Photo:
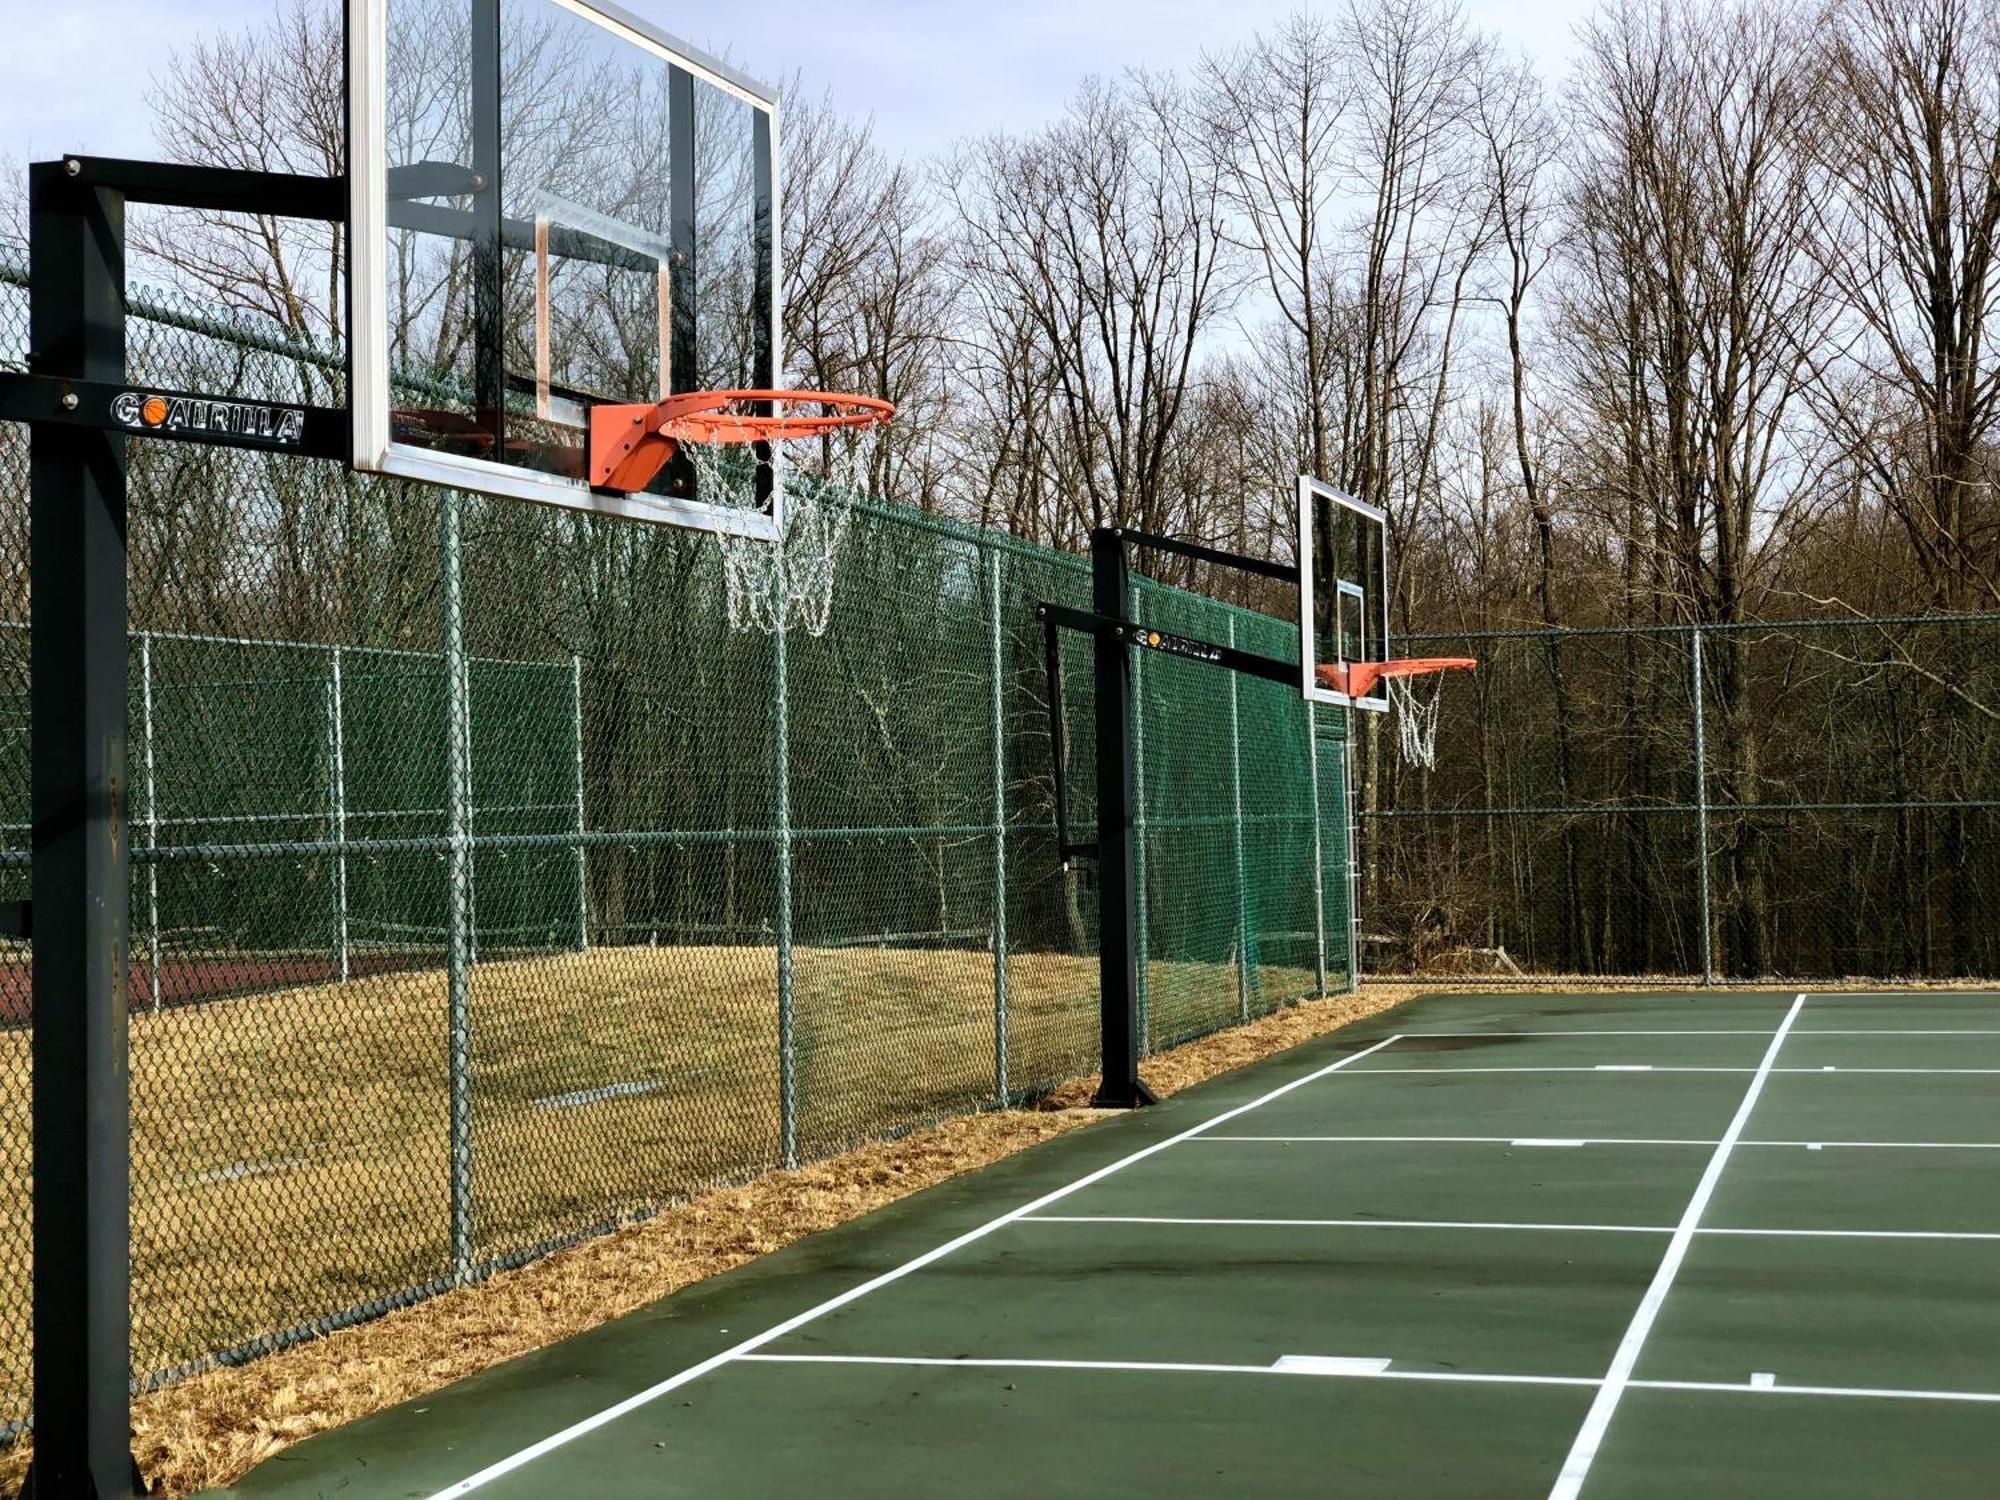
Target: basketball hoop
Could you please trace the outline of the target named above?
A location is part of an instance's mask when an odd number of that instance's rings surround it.
[[[816,638],[829,627],[836,558],[846,535],[852,505],[865,496],[871,430],[894,417],[894,404],[875,397],[805,391],[747,389],[686,393],[646,406],[598,406],[591,411],[590,480],[596,488],[642,490],[678,454],[685,453],[695,469],[698,492],[706,502],[754,511],[760,501],[760,473],[766,460],[754,445],[821,440],[818,453],[794,475],[777,472],[788,450],[774,447],[769,457],[772,485],[782,484],[781,534],[774,540],[720,533],[727,618],[732,629],[772,632],[794,619]],[[778,408],[818,406],[816,414]]]
[[[1322,665],[1317,674],[1320,686],[1357,698],[1365,698],[1376,685],[1383,685],[1397,724],[1399,750],[1405,763],[1434,770],[1444,674],[1449,671],[1475,669],[1476,659],[1463,657],[1439,657]]]

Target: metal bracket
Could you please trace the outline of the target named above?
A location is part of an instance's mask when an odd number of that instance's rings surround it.
[[[1075,859],[1099,859],[1100,843],[1072,840],[1069,814],[1066,761],[1066,729],[1060,658],[1059,631],[1067,629],[1095,637],[1109,637],[1137,647],[1208,664],[1289,686],[1296,682],[1297,664],[1224,645],[1156,630],[1131,621],[1045,602],[1035,610],[1043,626],[1059,861],[1066,871]]]
[[[349,185],[346,176],[317,176],[126,159],[75,155],[62,158],[64,174],[81,186],[101,188],[119,193],[128,201],[215,211],[341,223],[348,218]]]
[[[1063,870],[1068,871],[1077,858],[1097,860],[1100,846],[1096,841],[1080,842],[1072,840],[1068,804],[1066,757],[1066,726],[1060,655],[1059,624],[1051,615],[1049,606],[1038,606],[1037,615],[1043,621],[1056,822],[1059,860]]]

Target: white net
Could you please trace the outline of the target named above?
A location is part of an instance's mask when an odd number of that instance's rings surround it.
[[[864,497],[868,445],[860,432],[802,441],[803,456],[774,443],[774,483],[781,485],[783,530],[777,541],[726,535],[720,537],[727,621],[732,629],[774,633],[782,626],[800,625],[814,638],[824,634],[830,622],[836,567],[855,502]],[[711,503],[750,508],[756,504],[759,463],[750,445],[690,442],[683,445],[696,471],[697,493]]]
[[[1394,675],[1386,677],[1387,695],[1396,719],[1400,755],[1406,764],[1435,769],[1437,756],[1437,735],[1445,672],[1430,672],[1411,676]]]

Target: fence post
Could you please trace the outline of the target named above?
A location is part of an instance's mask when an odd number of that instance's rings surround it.
[[[1320,773],[1317,740],[1316,705],[1309,701],[1305,704],[1305,718],[1312,817],[1312,841],[1315,953],[1315,995],[1321,999],[1327,995],[1327,962],[1324,863]]]
[[[1709,812],[1705,760],[1705,733],[1703,631],[1696,627],[1691,637],[1694,779],[1697,824],[1699,955],[1703,984],[1713,984],[1716,979],[1713,950],[1712,902],[1709,839]]]
[[[786,623],[781,614],[773,633],[774,789],[774,818],[776,830],[776,916],[778,1015],[778,1074],[781,1160],[787,1169],[798,1165],[793,930],[793,856],[789,790],[788,661]]]
[[[351,976],[349,892],[349,870],[345,846],[347,838],[347,811],[345,791],[343,649],[337,645],[331,648],[328,719],[331,837],[336,849],[334,871],[335,916],[339,977],[345,983]]]
[[[1240,1022],[1247,1022],[1250,1015],[1252,982],[1249,947],[1248,898],[1244,841],[1239,690],[1240,674],[1231,670],[1228,675],[1231,766],[1230,783],[1231,797],[1232,861],[1236,914],[1237,982]],[[1233,649],[1237,642],[1237,621],[1233,613],[1227,620],[1227,642]]]
[[[156,782],[154,688],[151,632],[141,632],[140,637],[142,765],[144,780],[145,827],[148,858],[146,866],[147,905],[147,943],[148,987],[152,1011],[157,1014],[162,1008],[158,871],[158,816]]]
[[[1342,848],[1346,882],[1345,900],[1348,932],[1347,959],[1347,988],[1350,993],[1358,991],[1361,976],[1359,899],[1361,887],[1361,872],[1354,763],[1355,755],[1354,723],[1356,711],[1349,707],[1342,709],[1343,737],[1340,764],[1343,817]]]
[[[1140,1056],[1151,1056],[1150,1003],[1150,915],[1148,899],[1148,862],[1145,713],[1148,652],[1132,652],[1132,725],[1134,808],[1134,860],[1132,874],[1136,915],[1136,1002]],[[1139,621],[1139,586],[1135,579],[1129,588],[1127,617]]]
[[[468,1280],[472,1265],[472,1201],[470,968],[472,961],[472,856],[470,836],[471,763],[469,689],[464,635],[459,492],[439,490],[443,657],[447,730],[447,1054],[449,1093],[449,1153],[451,1253],[455,1280]]]
[[[1003,636],[1002,619],[1002,571],[999,550],[982,542],[986,565],[986,585],[989,619],[989,703],[991,734],[991,772],[993,859],[994,1055],[995,1104],[1004,1110],[1010,1103],[1009,1060],[1009,1005],[1007,895],[1007,823]]]
[[[590,945],[589,920],[588,864],[584,836],[587,831],[585,796],[585,767],[582,664],[580,654],[572,653],[571,670],[571,703],[573,728],[574,794],[574,830],[577,837],[574,853],[576,896],[576,952],[587,952]]]

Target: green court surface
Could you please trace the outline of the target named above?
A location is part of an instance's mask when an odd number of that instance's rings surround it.
[[[1205,1495],[1478,1497],[1993,1496],[2000,1467],[2000,995],[1545,995],[1433,996],[1146,1110],[1073,1134],[700,1285],[593,1333],[284,1452],[230,1492],[250,1496],[1112,1496]]]

